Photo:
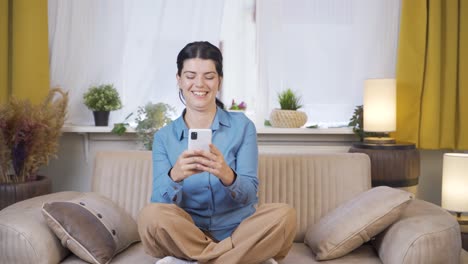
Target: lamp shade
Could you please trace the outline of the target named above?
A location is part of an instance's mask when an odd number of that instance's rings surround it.
[[[396,130],[396,83],[395,79],[370,79],[365,81],[364,90],[363,122],[364,127],[362,128],[367,132],[391,132]]]
[[[456,153],[445,153],[443,159],[443,166],[442,189],[442,207],[453,212],[468,212],[468,154]]]

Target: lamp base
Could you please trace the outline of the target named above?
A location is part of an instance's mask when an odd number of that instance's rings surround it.
[[[395,144],[395,142],[396,142],[394,138],[386,137],[365,137],[364,139],[364,143],[375,144]]]

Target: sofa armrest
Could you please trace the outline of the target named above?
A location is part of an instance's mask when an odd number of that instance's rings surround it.
[[[386,264],[399,264],[406,263],[410,264],[425,263],[459,263],[461,248],[461,237],[459,225],[455,218],[439,206],[420,200],[413,200],[408,205],[399,220],[377,236],[373,243],[382,262]]]
[[[60,241],[48,227],[41,213],[41,208],[43,203],[48,202],[72,199],[80,194],[79,192],[61,192],[40,196],[22,201],[12,205],[0,211],[0,263],[58,263],[69,254],[68,250],[61,245]]]

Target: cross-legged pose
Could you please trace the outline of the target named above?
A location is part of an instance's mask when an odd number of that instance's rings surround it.
[[[146,252],[154,257],[163,258],[156,263],[220,263],[224,264],[237,263],[275,263],[286,256],[291,247],[296,231],[296,215],[294,209],[285,204],[266,204],[257,207],[257,195],[258,179],[257,175],[258,157],[257,135],[255,126],[244,114],[225,111],[222,102],[216,97],[221,88],[223,76],[222,55],[219,49],[208,42],[194,42],[186,45],[178,54],[176,75],[180,97],[186,106],[180,117],[154,134],[153,149],[153,185],[151,203],[141,210],[138,220],[138,228]],[[212,133],[212,140],[208,150],[188,149],[189,129],[210,129]]]

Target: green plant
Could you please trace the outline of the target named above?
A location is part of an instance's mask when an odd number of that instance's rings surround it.
[[[137,116],[135,120],[137,124],[135,129],[138,138],[147,150],[152,150],[153,139],[154,133],[172,121],[170,117],[172,113],[175,113],[175,109],[171,106],[167,104],[163,103],[148,103],[143,107],[139,107],[137,112]]]
[[[0,151],[0,183],[17,183],[36,180],[38,168],[43,165],[48,164],[50,157],[55,157],[58,148],[61,131],[66,115],[66,110],[68,103],[68,93],[64,93],[60,88],[55,88],[50,90],[48,95],[42,104],[34,105],[28,100],[20,100],[12,98],[3,105],[0,105],[0,146],[2,147]],[[61,94],[61,99],[54,100],[55,94]]]
[[[363,127],[363,105],[358,105],[356,107],[348,125],[349,126],[353,128],[353,130],[354,134],[358,136],[361,142],[362,140],[363,142],[364,137],[371,137],[379,135],[379,133],[371,132],[364,132]]]
[[[125,133],[127,128],[129,125],[130,124],[126,121],[134,114],[132,113],[130,113],[124,120],[122,123],[115,123],[113,129],[112,128],[111,132],[120,136],[124,134]]]
[[[83,97],[84,103],[90,110],[95,111],[111,111],[121,109],[122,105],[120,97],[118,92],[112,84],[102,84],[104,85],[94,86],[90,87],[86,93],[84,93]]]
[[[282,110],[296,110],[302,107],[301,102],[301,97],[296,95],[292,90],[288,88],[287,90],[283,91],[278,94],[278,100]]]

